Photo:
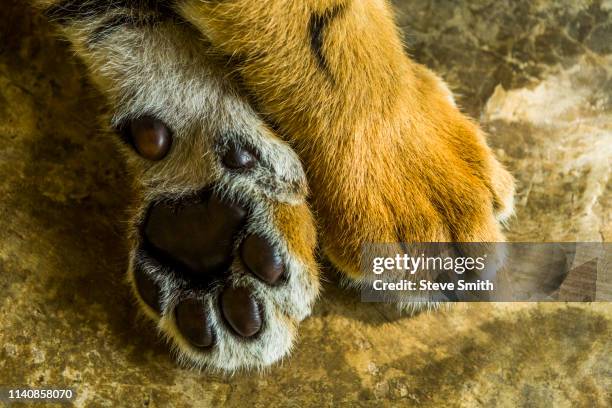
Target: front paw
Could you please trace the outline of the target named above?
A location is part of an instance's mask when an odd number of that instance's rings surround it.
[[[376,255],[384,257],[408,252],[405,244],[418,243],[451,243],[452,252],[460,256],[471,256],[478,253],[491,253],[488,264],[496,272],[503,263],[505,254],[494,243],[505,241],[502,224],[512,213],[514,186],[513,178],[494,157],[477,125],[461,114],[448,98],[448,92],[441,92],[437,81],[430,81],[432,88],[427,90],[425,101],[412,95],[403,102],[405,106],[423,104],[418,114],[408,117],[400,110],[397,127],[393,128],[378,127],[372,129],[376,143],[356,138],[351,149],[344,147],[335,150],[334,169],[323,169],[325,161],[310,161],[309,174],[325,174],[319,180],[310,180],[319,221],[322,226],[321,245],[333,264],[350,278],[353,284],[370,285],[372,276],[370,267],[361,261],[374,255],[362,251],[368,244],[395,243],[385,249],[394,252]],[[412,301],[409,292],[403,300]]]

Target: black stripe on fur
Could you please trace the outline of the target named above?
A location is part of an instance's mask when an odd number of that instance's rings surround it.
[[[324,49],[323,50],[325,31],[326,29],[332,21],[338,17],[345,8],[342,6],[337,6],[327,10],[321,14],[313,13],[310,18],[308,28],[310,40],[310,46],[319,67],[329,79],[333,81],[333,76],[330,68],[325,56]]]
[[[61,0],[47,9],[44,14],[52,20],[64,25],[76,23],[80,20],[87,20],[93,18],[98,18],[117,10],[124,10],[130,14],[150,13],[154,13],[162,18],[174,18],[176,15],[173,9],[173,1],[167,0]]]

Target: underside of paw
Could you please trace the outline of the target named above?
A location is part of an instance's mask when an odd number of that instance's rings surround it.
[[[272,189],[260,186],[262,181],[279,176],[265,162],[267,152],[255,149],[234,138],[213,150],[209,156],[219,164],[217,180],[193,191],[175,192],[149,189],[134,220],[133,246],[128,277],[135,295],[145,314],[156,322],[162,335],[168,339],[181,362],[193,367],[233,371],[245,368],[261,368],[273,363],[289,353],[295,339],[297,324],[309,314],[311,305],[318,293],[318,277],[314,256],[303,256],[295,247],[303,247],[300,238],[285,233],[282,223],[287,214],[305,223],[303,233],[313,233],[314,225],[308,217],[304,220],[304,203],[295,204],[276,201],[270,197]],[[174,160],[181,147],[167,124],[158,119],[143,116],[124,126],[122,136],[146,164]],[[305,250],[313,255],[314,242]]]

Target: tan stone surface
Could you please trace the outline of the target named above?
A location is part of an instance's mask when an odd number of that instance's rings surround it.
[[[139,323],[122,277],[127,255],[121,233],[129,198],[129,179],[110,142],[97,131],[96,115],[102,103],[99,96],[83,78],[83,68],[62,43],[53,38],[51,27],[16,0],[0,0],[0,267],[0,386],[69,386],[78,391],[76,406],[204,407],[209,406],[380,406],[612,406],[612,306],[608,304],[464,304],[445,311],[400,318],[384,307],[359,303],[358,294],[326,284],[323,299],[301,329],[301,339],[291,357],[264,373],[238,374],[232,377],[191,372],[177,367],[148,324]],[[611,215],[612,89],[610,26],[611,2],[561,2],[468,2],[461,4],[396,1],[402,13],[398,18],[416,58],[436,68],[463,96],[459,102],[474,115],[480,115],[491,135],[491,142],[519,180],[517,215],[508,228],[513,240],[608,240],[612,237]]]

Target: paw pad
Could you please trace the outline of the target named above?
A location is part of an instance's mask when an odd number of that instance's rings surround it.
[[[254,296],[252,288],[242,286],[234,287],[228,280],[235,257],[240,256],[242,273],[252,275],[270,286],[278,283],[285,270],[283,261],[270,241],[256,234],[248,235],[236,250],[236,239],[244,234],[240,233],[248,222],[248,214],[242,206],[221,200],[215,193],[203,192],[193,196],[170,202],[162,200],[151,205],[141,229],[143,240],[142,256],[153,259],[172,275],[185,282],[187,291],[180,296],[174,310],[176,328],[191,345],[199,349],[208,348],[214,345],[216,336],[210,319],[212,311],[209,304],[203,300],[213,287],[220,287],[218,307],[226,328],[241,338],[251,338],[260,332],[264,324],[263,308]],[[134,270],[134,281],[138,292],[143,301],[159,314],[164,314],[160,305],[161,293],[160,288],[153,279],[140,268]]]
[[[152,309],[158,313],[161,313],[161,291],[156,282],[140,268],[137,268],[134,272],[134,278],[137,290],[142,300]]]
[[[237,170],[244,171],[250,169],[254,167],[257,161],[254,153],[245,148],[233,145],[232,145],[225,154],[223,158],[223,164],[228,168],[233,170]]]
[[[144,116],[131,121],[123,132],[127,141],[132,144],[134,148],[140,156],[148,160],[155,161],[159,161],[166,157],[170,150],[172,143],[172,133],[168,127],[161,121],[150,116]]]
[[[250,271],[265,282],[269,284],[275,284],[284,273],[284,267],[281,259],[275,252],[268,241],[257,235],[251,235],[246,239],[241,248],[241,256],[243,261]]]
[[[123,137],[140,157],[152,161],[166,160],[163,166],[154,166],[137,159],[134,164],[143,166],[141,183],[146,193],[134,222],[136,227],[130,273],[132,288],[147,316],[156,321],[160,330],[172,341],[182,360],[200,367],[209,366],[230,370],[267,366],[288,353],[295,339],[297,323],[308,315],[319,288],[314,255],[293,252],[294,240],[301,246],[301,236],[287,232],[287,219],[295,223],[306,236],[314,236],[314,225],[305,203],[305,176],[297,155],[279,141],[232,131],[218,132],[217,138],[191,144],[186,134],[173,141],[173,132],[184,133],[179,124],[173,130],[153,116],[144,116],[125,123],[120,129]],[[210,160],[200,164],[191,160]]]
[[[207,316],[204,303],[196,299],[186,299],[179,303],[175,310],[175,315],[177,327],[183,336],[194,346],[200,348],[210,347],[214,342],[214,334]]]
[[[233,246],[233,239],[243,224],[246,216],[246,211],[237,205],[222,203],[215,194],[210,197],[206,193],[190,200],[186,200],[178,204],[161,202],[151,206],[145,223],[144,232],[145,243],[150,245],[152,251],[166,263],[170,263],[181,272],[193,276],[199,276],[223,273],[229,268]]]
[[[224,291],[221,297],[221,308],[224,318],[237,334],[243,337],[251,337],[258,333],[261,328],[262,324],[261,308],[252,296],[249,290],[241,287],[242,288],[229,288]]]

